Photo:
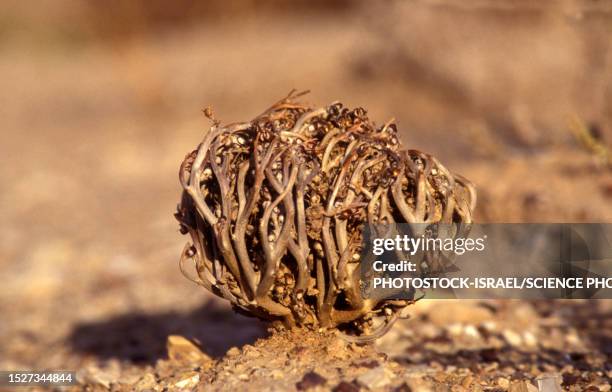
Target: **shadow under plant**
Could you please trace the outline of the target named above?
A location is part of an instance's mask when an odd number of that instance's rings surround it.
[[[230,309],[220,307],[212,302],[208,302],[189,313],[168,312],[152,314],[142,313],[129,313],[96,322],[77,324],[68,337],[68,341],[73,350],[81,354],[91,355],[103,360],[116,359],[137,364],[154,364],[157,360],[166,357],[166,340],[168,335],[180,335],[199,343],[204,352],[214,357],[221,357],[230,347],[248,344],[266,335],[265,323],[235,313]]]

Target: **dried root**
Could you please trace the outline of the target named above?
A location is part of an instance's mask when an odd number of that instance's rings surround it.
[[[360,255],[364,226],[369,223],[470,223],[476,198],[473,186],[462,177],[452,174],[433,157],[415,150],[402,150],[395,125],[391,122],[377,127],[369,120],[363,108],[350,110],[337,103],[316,110],[295,101],[296,95],[291,94],[250,122],[222,125],[216,121],[196,150],[187,155],[180,168],[179,176],[184,192],[176,215],[184,234],[190,233],[193,242],[185,247],[181,259],[181,269],[188,260],[194,263],[197,274],[194,280],[215,294],[228,300],[238,311],[264,319],[282,321],[287,327],[300,326],[319,328],[352,326],[361,334],[369,334],[374,317],[381,317],[392,323],[402,309],[413,301],[363,299],[360,289]]]

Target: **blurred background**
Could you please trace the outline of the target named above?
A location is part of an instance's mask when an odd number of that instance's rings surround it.
[[[260,323],[237,316],[182,277],[176,264],[185,239],[172,216],[180,195],[177,173],[182,157],[199,143],[208,123],[201,110],[210,105],[221,122],[247,121],[293,89],[312,91],[303,99],[319,106],[338,100],[349,106],[363,106],[378,124],[395,117],[405,145],[435,154],[450,169],[474,181],[480,197],[476,217],[479,222],[612,222],[612,4],[608,1],[487,1],[483,0],[351,1],[212,0],[171,3],[159,0],[108,1],[44,0],[37,3],[7,0],[0,3],[0,65],[2,136],[0,144],[0,276],[0,369],[39,368],[76,368],[109,360],[149,363],[164,354],[165,335],[175,333],[197,338],[213,356],[264,334]]]

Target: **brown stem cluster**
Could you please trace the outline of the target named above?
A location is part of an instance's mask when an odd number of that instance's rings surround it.
[[[360,255],[363,245],[363,231],[366,224],[415,223],[470,223],[475,201],[474,187],[462,177],[452,174],[433,157],[415,150],[402,150],[395,124],[390,122],[378,127],[371,122],[362,108],[350,110],[338,102],[324,108],[314,109],[295,101],[296,96],[291,94],[250,122],[221,125],[216,121],[196,150],[187,155],[180,168],[179,176],[184,192],[176,215],[183,233],[190,233],[192,243],[186,245],[181,257],[181,269],[188,260],[194,263],[197,274],[193,279],[215,294],[228,300],[239,311],[268,320],[281,320],[285,325],[329,328],[351,324],[364,334],[371,332],[372,318],[381,316],[387,325],[395,320],[400,310],[412,302],[407,300],[375,300],[362,297],[360,287]]]

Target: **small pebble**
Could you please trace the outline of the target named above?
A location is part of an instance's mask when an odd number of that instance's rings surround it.
[[[356,378],[357,383],[369,389],[378,389],[390,384],[392,376],[393,376],[391,372],[386,369],[382,366],[380,366],[366,372],[358,377]]]
[[[447,328],[450,334],[456,336],[458,336],[462,334],[464,329],[462,325],[457,323],[455,323],[448,325]]]
[[[471,338],[475,339],[479,339],[482,337],[481,336],[476,327],[472,325],[467,325],[464,330],[465,335],[470,337]]]
[[[504,389],[508,389],[510,385],[510,381],[508,379],[501,377],[497,379],[497,385]]]
[[[517,347],[522,345],[523,341],[522,337],[517,333],[511,330],[507,329],[502,332],[503,338],[511,345]]]
[[[534,347],[537,346],[538,341],[534,334],[528,331],[523,334],[523,339],[526,345],[530,347]]]
[[[481,325],[485,330],[489,332],[493,332],[497,331],[498,327],[496,323],[493,321],[486,321],[481,324]]]
[[[473,378],[474,379],[472,375],[466,375],[461,381],[461,385],[465,388],[469,388],[473,382]]]

